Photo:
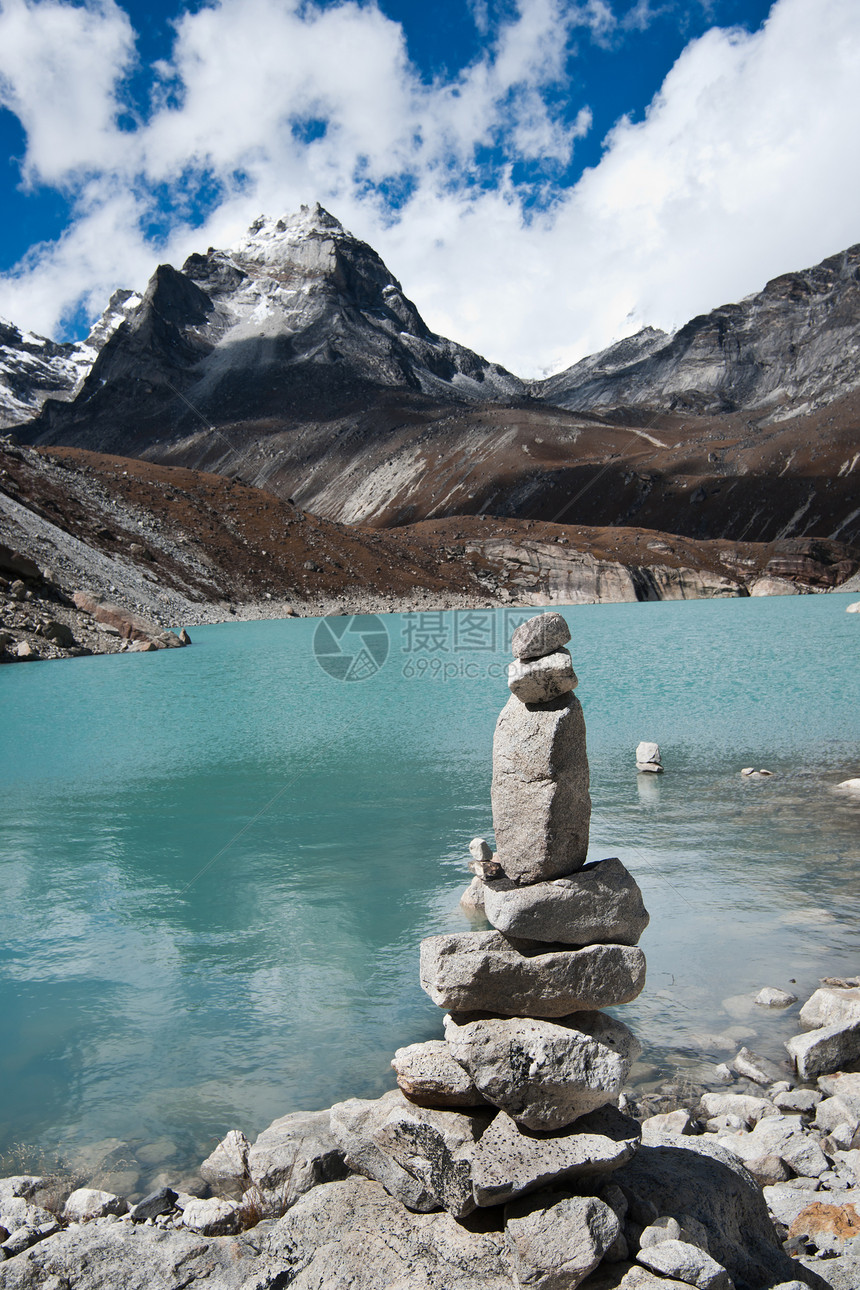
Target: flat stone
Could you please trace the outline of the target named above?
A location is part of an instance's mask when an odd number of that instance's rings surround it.
[[[843,989],[825,986],[817,989],[802,1007],[799,1014],[801,1024],[808,1028],[815,1028],[849,1024],[860,1021],[860,988],[852,987]]]
[[[390,1064],[395,1071],[398,1085],[409,1100],[423,1106],[445,1108],[473,1107],[487,1103],[461,1065],[452,1057],[447,1043],[443,1040],[433,1040],[397,1049]]]
[[[551,612],[534,616],[519,626],[514,632],[511,643],[512,652],[518,660],[531,660],[555,653],[570,640],[570,631],[567,623],[560,613]]]
[[[549,655],[529,661],[516,660],[507,667],[508,688],[523,703],[543,703],[572,692],[577,687],[578,681],[573,669],[571,657],[567,650],[563,649]]]
[[[474,1195],[479,1207],[492,1206],[555,1183],[563,1183],[579,1176],[590,1177],[610,1172],[630,1159],[639,1145],[640,1132],[637,1122],[610,1105],[578,1118],[574,1125],[554,1134],[536,1133],[525,1129],[504,1112],[498,1113],[482,1136],[474,1152],[472,1171]]]
[[[679,1240],[669,1240],[639,1251],[638,1261],[651,1270],[665,1276],[669,1276],[702,1290],[733,1290],[733,1284],[726,1269],[699,1247]]]
[[[571,876],[521,886],[505,878],[484,883],[484,908],[488,921],[506,936],[545,942],[584,946],[600,943],[635,945],[650,921],[640,889],[618,857],[588,864]]]
[[[746,1162],[751,1162],[771,1156],[779,1157],[794,1173],[807,1177],[818,1177],[830,1167],[815,1138],[803,1132],[797,1117],[778,1117],[760,1120],[751,1133],[722,1137],[719,1141],[721,1145]],[[777,1178],[769,1181],[782,1181]]]
[[[754,1000],[757,1005],[770,1008],[785,1008],[797,1002],[797,996],[775,987],[762,987]]]
[[[247,1154],[247,1171],[253,1191],[252,1196],[265,1215],[279,1216],[305,1192],[318,1185],[343,1178],[348,1172],[343,1152],[331,1132],[329,1110],[316,1112],[294,1112],[279,1118],[261,1132]]]
[[[66,1201],[63,1211],[63,1216],[67,1221],[76,1222],[104,1217],[108,1215],[120,1215],[127,1212],[128,1206],[124,1199],[110,1192],[91,1188],[79,1188],[72,1192]]]
[[[290,1290],[421,1290],[513,1290],[502,1228],[457,1221],[448,1213],[412,1213],[378,1184],[361,1176],[316,1188],[299,1199],[263,1241],[255,1277],[247,1282],[247,1290],[262,1290],[289,1285]]]
[[[706,1093],[701,1097],[700,1104],[701,1111],[705,1118],[712,1118],[725,1115],[735,1115],[747,1124],[751,1125],[763,1118],[779,1114],[770,1100],[752,1095],[725,1093]]]
[[[810,1089],[795,1088],[788,1091],[780,1092],[772,1097],[773,1104],[781,1111],[785,1113],[799,1113],[803,1114],[812,1112],[822,1099],[823,1093]]]
[[[375,1180],[410,1209],[426,1213],[441,1206],[457,1217],[465,1217],[476,1207],[471,1180],[472,1158],[475,1146],[493,1116],[491,1111],[477,1111],[468,1116],[462,1112],[421,1107],[407,1100],[397,1089],[376,1100],[351,1099],[331,1107],[331,1131],[346,1156],[347,1165],[354,1171]]]
[[[645,956],[637,946],[593,944],[581,949],[551,949],[544,944],[510,940],[497,931],[432,936],[421,941],[420,978],[422,987],[438,1006],[457,1012],[486,1011],[511,1016],[552,1017],[627,1003],[638,996],[645,984]]]
[[[516,1284],[535,1290],[574,1290],[600,1262],[619,1234],[620,1224],[612,1209],[597,1198],[553,1192],[539,1194],[512,1202],[505,1208],[505,1237]]]
[[[795,1036],[785,1042],[785,1046],[796,1067],[799,1077],[804,1080],[811,1080],[820,1075],[833,1073],[860,1059],[860,1020],[849,1023],[825,1026],[801,1035]]]
[[[829,1096],[838,1096],[860,1116],[860,1072],[836,1072],[820,1076],[817,1081],[820,1090]]]
[[[0,1264],[0,1287],[4,1290],[183,1290],[188,1286],[205,1287],[209,1290],[242,1290],[257,1273],[258,1261],[254,1248],[242,1237],[220,1237],[212,1240],[187,1230],[164,1231],[154,1226],[98,1221],[73,1225],[36,1244],[24,1254]]]
[[[463,1015],[447,1016],[444,1030],[453,1056],[467,1071],[484,1097],[526,1127],[536,1130],[557,1130],[617,1098],[642,1047],[626,1025],[600,1012],[581,1012],[555,1021]]]
[[[587,855],[591,808],[585,728],[581,705],[572,693],[539,705],[526,705],[513,695],[499,715],[493,742],[492,812],[497,846],[496,860],[508,878],[530,883],[569,874],[582,867]]]

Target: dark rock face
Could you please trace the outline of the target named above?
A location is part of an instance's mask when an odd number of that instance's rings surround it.
[[[258,220],[235,248],[191,255],[180,272],[166,264],[157,269],[138,308],[103,349],[73,406],[50,405],[31,429],[33,442],[62,442],[90,448],[139,453],[160,442],[201,434],[214,438],[214,426],[265,419],[322,419],[386,390],[434,396],[447,403],[510,397],[524,391],[521,381],[462,347],[432,334],[374,250],[350,236],[332,216],[318,206],[287,220]]]
[[[140,301],[129,290],[121,290],[114,293],[104,313],[92,329],[86,340],[78,343],[58,343],[20,329],[0,319],[0,429],[20,423],[37,414],[46,399],[71,400],[80,388],[98,353],[121,321],[126,311]]]
[[[769,420],[810,412],[860,386],[860,342],[856,328],[860,307],[860,243],[810,269],[774,278],[762,291],[737,304],[728,304],[691,320],[672,336],[648,329],[532,387],[535,395],[565,408],[591,411],[643,405],[664,410],[708,414],[756,409],[766,411]]]
[[[272,491],[329,520],[392,527],[445,516],[487,515],[602,527],[655,529],[699,540],[860,540],[860,513],[856,504],[857,420],[860,413],[860,245],[810,269],[776,278],[757,295],[694,319],[672,336],[649,328],[545,381],[528,383],[429,329],[378,255],[317,206],[287,220],[258,220],[234,248],[192,255],[181,269],[159,267],[144,296],[120,300],[74,356],[48,355],[52,343],[31,337],[0,348],[0,421],[29,443],[73,446],[216,472]],[[645,576],[637,598],[660,597]]]

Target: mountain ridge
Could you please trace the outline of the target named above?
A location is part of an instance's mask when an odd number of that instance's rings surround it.
[[[317,205],[287,219],[260,218],[232,248],[191,255],[180,269],[159,265],[145,292],[102,345],[78,394],[68,402],[46,400],[37,416],[15,428],[22,441],[61,444],[219,472],[294,499],[327,519],[382,527],[469,513],[606,525],[643,525],[697,538],[859,537],[860,517],[854,484],[860,381],[860,244],[799,273],[783,274],[746,299],[699,316],[671,335],[649,327],[541,382],[525,382],[474,352],[433,333],[376,252]]]

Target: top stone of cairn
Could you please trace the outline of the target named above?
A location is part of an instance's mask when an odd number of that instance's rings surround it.
[[[514,633],[512,639],[512,650],[516,659],[524,661],[536,659],[552,654],[561,649],[571,638],[569,627],[560,613],[551,613],[538,615],[521,624]]]

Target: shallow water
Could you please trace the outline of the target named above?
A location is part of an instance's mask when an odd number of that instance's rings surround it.
[[[511,627],[530,612],[387,617],[388,656],[377,671],[385,638],[366,636],[365,681],[336,681],[313,656],[318,619],[228,624],[195,629],[193,649],[0,669],[0,874],[4,908],[0,979],[4,1040],[0,1061],[0,1153],[21,1142],[74,1153],[106,1138],[121,1140],[130,1173],[194,1166],[230,1126],[252,1134],[288,1110],[321,1108],[346,1095],[376,1096],[392,1083],[388,1062],[395,1047],[441,1034],[441,1015],[417,986],[418,941],[424,934],[469,928],[458,909],[470,837],[491,834],[489,792],[492,728],[507,694],[502,674]],[[618,854],[642,886],[653,919],[641,942],[649,960],[648,986],[639,1000],[619,1011],[645,1043],[636,1077],[641,1086],[733,1056],[740,1041],[776,1057],[797,1016],[764,1012],[749,1001],[762,984],[795,985],[802,1000],[825,975],[860,971],[860,805],[830,791],[839,780],[860,773],[860,623],[841,595],[809,597],[572,607],[567,612],[588,733],[594,807],[591,859]],[[636,775],[632,754],[640,738],[659,741],[667,773],[657,779]],[[773,780],[747,783],[738,774],[746,764],[771,768]]]

